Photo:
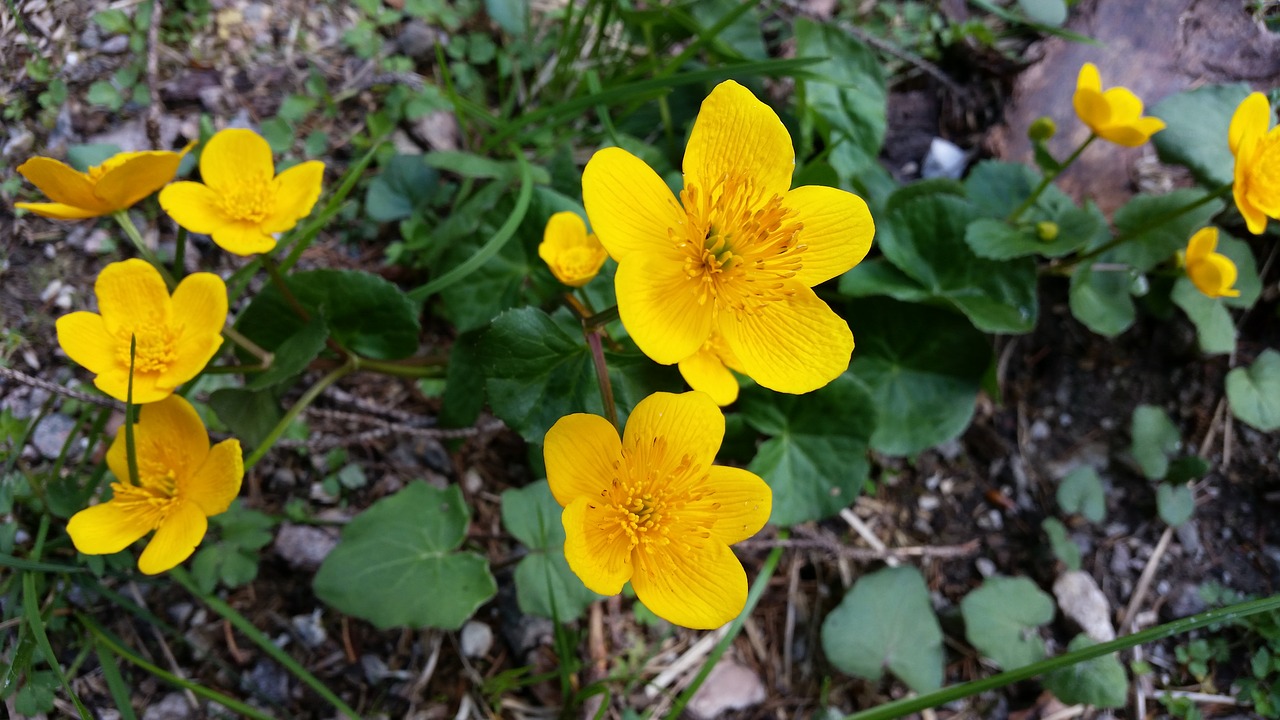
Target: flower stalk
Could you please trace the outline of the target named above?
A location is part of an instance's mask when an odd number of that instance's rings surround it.
[[[1141,235],[1176,219],[1223,196],[1231,191],[1232,183],[1227,183],[1208,194],[1182,207],[1161,215],[1139,227],[1118,235],[1110,241],[1076,258],[1068,267],[1073,268],[1092,259],[1100,256]]]
[[[244,468],[246,472],[260,461],[283,434],[291,423],[328,387],[344,377],[356,371],[360,361],[352,355],[346,363],[330,372],[309,388],[290,408],[264,439],[244,461]]]
[[[606,417],[616,430],[621,431],[618,421],[616,407],[607,366],[602,347],[600,326],[589,329],[584,319],[584,335],[591,353],[592,360],[596,373]]]
[[[171,289],[177,284],[174,277],[147,246],[140,232],[129,216],[127,210],[112,212],[112,216],[124,231],[138,252],[145,260],[156,268],[163,278],[167,286]]]
[[[1016,223],[1021,216],[1036,203],[1039,198],[1052,182],[1075,161],[1091,143],[1099,137],[1096,133],[1091,133],[1059,166],[1052,171],[1044,175],[1040,183],[1034,188],[1032,192],[1007,218],[1007,222],[1011,224]]]

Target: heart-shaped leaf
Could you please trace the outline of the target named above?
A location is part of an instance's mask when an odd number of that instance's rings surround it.
[[[1045,657],[1045,644],[1038,631],[1039,627],[1051,621],[1055,613],[1054,599],[1026,578],[991,577],[982,586],[966,595],[960,603],[968,640],[984,655],[994,660],[1006,671],[1037,662]]]
[[[1280,353],[1268,348],[1260,354],[1252,366],[1245,368],[1235,368],[1228,373],[1226,380],[1226,389],[1233,413],[1238,419],[1263,432],[1269,432],[1280,428]]]
[[[587,589],[569,567],[564,555],[565,534],[561,520],[562,509],[551,493],[547,482],[543,480],[523,488],[506,490],[501,497],[501,510],[504,527],[529,549],[529,553],[520,560],[515,571],[517,602],[524,613],[565,622],[579,618],[591,602],[602,597]]]

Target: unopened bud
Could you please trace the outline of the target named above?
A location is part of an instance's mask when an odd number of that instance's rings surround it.
[[[1059,232],[1059,226],[1055,223],[1051,221],[1041,221],[1036,224],[1036,233],[1038,238],[1042,241],[1047,243],[1052,242],[1057,239]]]
[[[1056,133],[1056,125],[1052,119],[1046,116],[1042,116],[1031,123],[1027,132],[1029,138],[1034,142],[1038,142],[1045,141],[1053,137]]]

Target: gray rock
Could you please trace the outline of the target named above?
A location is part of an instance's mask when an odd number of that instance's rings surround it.
[[[763,702],[766,697],[766,689],[762,681],[754,671],[734,660],[724,658],[714,667],[687,707],[692,714],[704,720],[713,720],[726,712],[750,708]]]
[[[64,446],[75,427],[75,421],[69,417],[57,414],[52,414],[44,417],[37,424],[32,434],[31,442],[43,457],[50,459],[56,459],[60,454]]]
[[[275,703],[283,703],[289,699],[289,675],[278,664],[266,659],[260,659],[244,678],[245,689],[249,692],[259,695]]]
[[[128,51],[130,40],[128,36],[122,35],[115,35],[104,41],[98,49],[101,53],[115,55],[122,54]]]
[[[312,613],[295,616],[291,618],[291,624],[301,643],[311,649],[317,648],[327,640],[327,633],[321,621],[322,609],[316,608]]]
[[[466,623],[461,630],[460,637],[461,653],[468,658],[479,658],[487,656],[493,644],[494,636],[491,627],[485,623],[473,620]]]
[[[33,146],[35,137],[33,133],[26,129],[21,127],[17,127],[11,129],[8,139],[0,151],[0,156],[6,157],[25,156]]]
[[[1123,577],[1129,575],[1132,556],[1127,544],[1123,542],[1118,542],[1113,547],[1112,555],[1108,566],[1111,573],[1116,576]]]
[[[1175,528],[1175,533],[1181,546],[1183,547],[1184,551],[1194,559],[1199,559],[1203,553],[1204,549],[1199,537],[1197,521],[1193,518]]]
[[[1160,607],[1160,615],[1166,621],[1171,621],[1191,616],[1207,610],[1207,605],[1200,592],[1200,588],[1192,582],[1182,582],[1173,587],[1164,597],[1165,601]]]
[[[17,419],[24,420],[31,418],[49,399],[50,393],[46,390],[38,388],[19,388],[8,390],[0,401],[0,410],[6,410]]]
[[[312,571],[317,570],[324,559],[333,549],[338,541],[337,535],[328,529],[311,526],[283,523],[280,528],[273,546],[274,551],[296,569]]]
[[[183,694],[179,692],[174,692],[166,695],[157,702],[149,706],[144,712],[142,718],[144,720],[187,720],[194,717],[194,713]]]
[[[924,179],[939,178],[959,179],[963,174],[968,161],[965,151],[953,143],[942,138],[936,137],[931,140],[929,150],[923,162],[921,174]]]
[[[1053,591],[1063,615],[1075,622],[1089,637],[1098,642],[1105,642],[1115,639],[1115,631],[1110,619],[1111,612],[1107,599],[1092,576],[1082,571],[1068,571],[1059,576],[1053,586]]]
[[[430,59],[434,60],[435,48],[439,41],[438,33],[425,23],[414,19],[405,25],[398,36],[396,41],[401,53],[411,58],[418,59]]]

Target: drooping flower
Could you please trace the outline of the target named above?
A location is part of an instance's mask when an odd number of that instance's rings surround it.
[[[231,438],[211,447],[206,429],[192,405],[180,396],[176,395],[140,408],[134,434],[139,485],[130,481],[124,430],[119,432],[107,453],[106,462],[118,481],[112,483],[113,498],[74,514],[66,527],[77,550],[90,555],[118,553],[152,530],[156,532],[139,559],[139,569],[145,574],[156,574],[171,569],[189,557],[205,535],[208,517],[224,513],[239,492],[244,472],[240,442]]]
[[[716,331],[737,359],[743,371],[761,385],[781,392],[804,393],[823,386],[847,369],[854,342],[849,326],[811,288],[857,265],[869,250],[875,227],[866,205],[857,195],[829,187],[809,186],[790,189],[795,155],[788,132],[775,113],[738,83],[726,80],[705,99],[692,131],[684,158],[684,187],[678,202],[661,178],[639,158],[617,147],[597,151],[584,170],[583,191],[588,218],[606,249],[619,264],[615,282],[620,318],[633,339],[649,357],[662,364],[678,363],[694,355]]]
[[[539,257],[546,263],[556,278],[562,283],[571,287],[582,287],[596,276],[608,255],[594,233],[588,235],[584,221],[575,212],[566,211],[553,214],[545,227],[543,240],[538,247]]]
[[[589,589],[604,595],[616,595],[629,580],[639,599],[654,613],[675,624],[698,629],[717,628],[737,616],[745,605],[747,590],[745,571],[728,546],[759,532],[771,514],[771,490],[759,477],[743,469],[711,465],[725,433],[725,418],[708,395],[693,391],[685,394],[656,393],[638,403],[629,417],[623,440],[610,423],[597,415],[575,414],[561,418],[546,434],[544,451],[550,490],[563,507],[562,520],[566,532],[565,555],[569,565]]]
[[[694,354],[678,363],[678,368],[682,376],[692,389],[708,394],[716,404],[723,407],[731,404],[737,399],[739,392],[739,385],[731,370],[743,373],[741,366],[731,350],[714,331],[707,342]]]
[[[80,310],[61,317],[56,322],[58,342],[69,358],[96,374],[95,385],[106,394],[125,402],[129,383],[131,337],[136,339],[133,357],[133,402],[140,404],[156,402],[170,395],[178,386],[196,376],[220,348],[228,310],[227,290],[222,278],[210,273],[193,273],[182,280],[171,296],[158,271],[146,261],[132,259],[107,265],[94,283],[100,314]]]
[[[1206,227],[1196,232],[1190,239],[1186,251],[1179,251],[1179,258],[1192,282],[1202,293],[1211,298],[1226,297],[1238,297],[1240,293],[1234,286],[1237,276],[1237,269],[1233,261],[1224,255],[1215,252],[1218,240],[1218,229],[1214,227]]]
[[[1103,92],[1098,68],[1093,63],[1085,63],[1079,72],[1076,91],[1073,96],[1073,105],[1077,115],[1097,136],[1116,144],[1128,147],[1137,147],[1147,142],[1153,134],[1165,128],[1165,123],[1157,118],[1143,115],[1144,104],[1132,91],[1123,87],[1113,87]]]
[[[215,243],[232,254],[247,255],[270,251],[277,244],[273,234],[292,229],[299,220],[310,213],[320,194],[325,164],[319,161],[306,161],[276,175],[270,147],[262,137],[247,129],[225,129],[215,134],[207,143],[200,157],[201,183],[185,181],[170,184],[160,193],[160,205],[179,225],[192,232],[210,235]]]
[[[1280,126],[1271,127],[1271,108],[1266,95],[1256,92],[1249,95],[1236,109],[1229,128],[1229,146],[1235,158],[1233,193],[1236,205],[1246,222],[1249,231],[1255,235],[1265,232],[1268,217],[1280,219]]]
[[[82,173],[59,161],[45,157],[32,157],[18,167],[18,172],[43,192],[52,202],[30,203],[21,202],[14,205],[47,218],[70,220],[98,217],[126,209],[158,190],[175,177],[180,163],[190,146],[180,152],[160,151],[120,152]]]

